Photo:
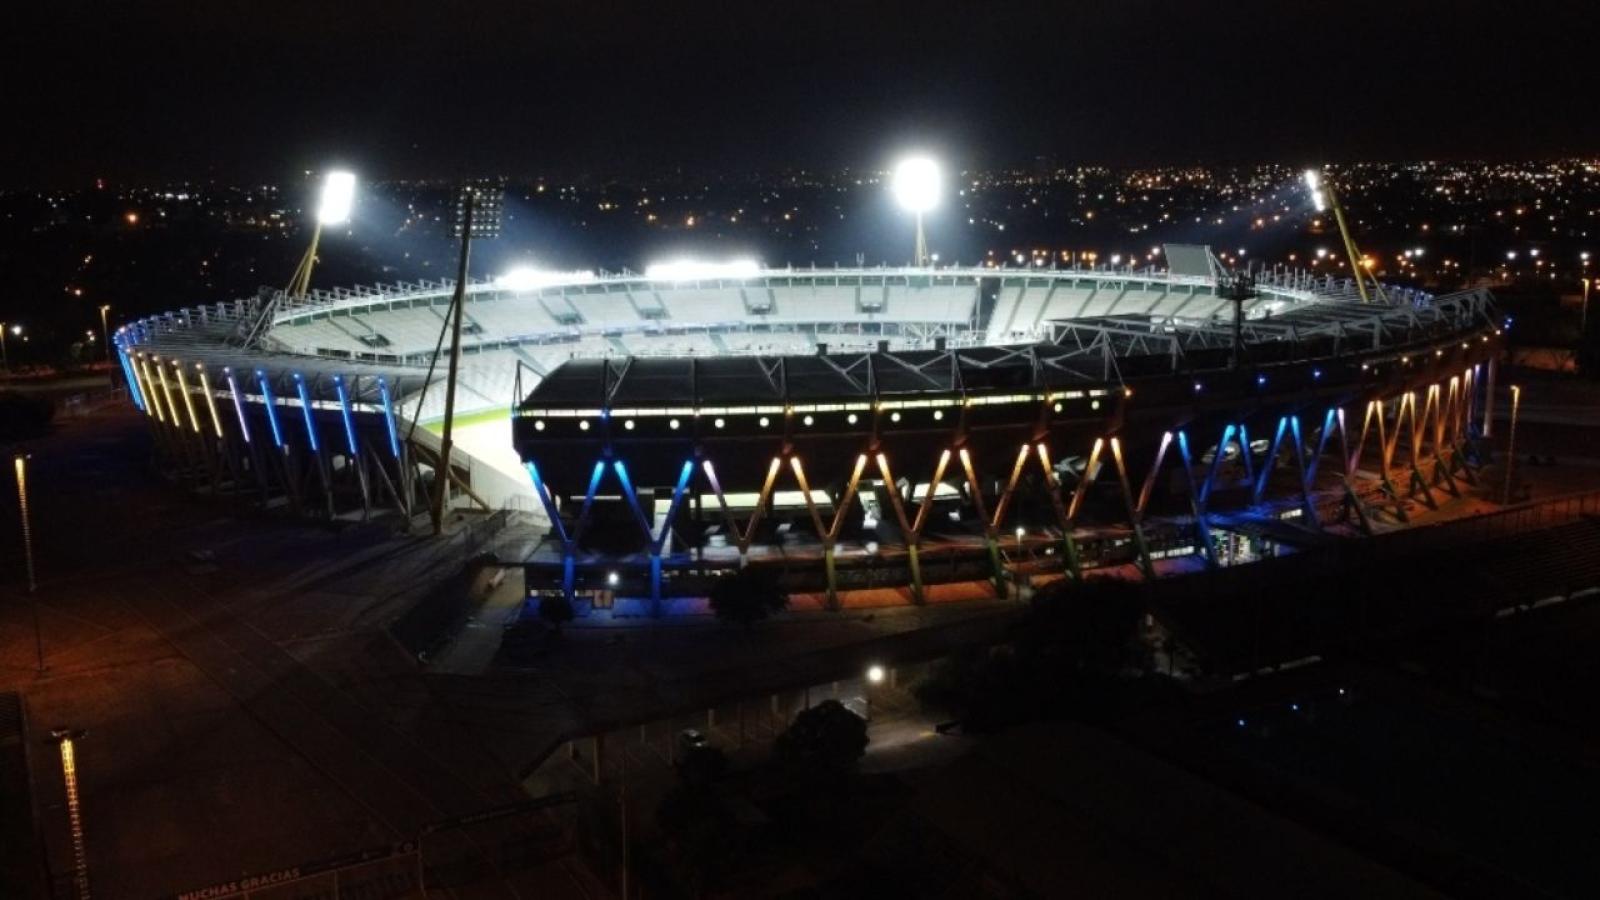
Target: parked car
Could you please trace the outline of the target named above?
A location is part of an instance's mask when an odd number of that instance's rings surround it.
[[[697,750],[709,749],[711,745],[707,736],[697,729],[690,728],[682,730],[678,735],[677,754],[681,760]]]

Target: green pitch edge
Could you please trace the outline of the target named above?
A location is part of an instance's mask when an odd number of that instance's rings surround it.
[[[503,420],[510,417],[509,411],[502,409],[488,409],[473,413],[455,416],[456,427],[465,427]],[[419,423],[426,430],[437,435],[442,434],[443,426],[443,416]]]

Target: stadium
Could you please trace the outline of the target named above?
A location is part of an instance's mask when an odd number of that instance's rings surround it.
[[[545,532],[525,562],[529,593],[561,593],[592,606],[660,613],[673,598],[704,596],[711,578],[744,565],[772,567],[786,589],[834,606],[848,590],[892,590],[917,603],[1005,589],[1007,582],[1120,564],[1152,576],[1158,559],[1218,566],[1310,542],[1337,519],[1363,527],[1473,479],[1473,440],[1488,430],[1499,327],[1486,291],[1437,296],[1395,287],[1364,303],[1354,282],[1278,269],[1238,278],[1202,246],[1167,245],[1164,268],[1014,269],[944,267],[768,269],[749,262],[664,264],[641,274],[519,272],[465,286],[448,503],[455,510],[513,511]],[[444,367],[440,354],[454,283],[423,282],[249,298],[149,317],[120,329],[116,341],[132,401],[147,415],[163,473],[196,490],[329,520],[423,513],[439,474]]]

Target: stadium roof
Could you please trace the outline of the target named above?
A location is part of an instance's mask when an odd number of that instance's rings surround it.
[[[949,350],[681,359],[641,358],[577,359],[564,363],[539,383],[523,404],[524,408],[583,406],[620,407],[675,405],[698,406],[743,403],[779,403],[853,397],[866,399],[916,393],[950,393],[1104,383],[1106,377],[1098,355],[1049,344],[1006,347],[973,347]]]

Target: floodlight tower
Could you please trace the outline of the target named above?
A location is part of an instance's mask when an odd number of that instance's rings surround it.
[[[900,206],[914,214],[916,226],[915,265],[921,267],[928,264],[928,254],[923,224],[923,215],[937,206],[939,200],[941,184],[941,174],[939,166],[933,159],[926,157],[910,157],[897,164],[891,178],[891,190]]]
[[[1375,275],[1364,266],[1362,256],[1356,245],[1348,226],[1344,211],[1332,186],[1318,169],[1305,170],[1303,177],[1312,199],[1315,209],[1319,212],[1332,208],[1351,269],[1362,302],[1372,302],[1365,279],[1371,279],[1373,291],[1380,301],[1387,302],[1387,298]]]
[[[444,415],[435,481],[435,492],[430,505],[433,534],[438,537],[443,531],[444,512],[449,502],[450,460],[453,444],[454,413],[464,309],[472,239],[492,239],[500,234],[504,184],[498,180],[467,182],[458,193],[454,233],[460,242],[456,283],[446,325],[451,334],[450,351],[447,373]],[[419,398],[418,409],[420,417],[421,403]]]
[[[335,170],[328,172],[324,179],[311,242],[308,249],[297,267],[289,285],[288,294],[296,298],[303,297],[307,291],[323,227],[343,224],[349,220],[352,211],[357,179],[352,172]]]

